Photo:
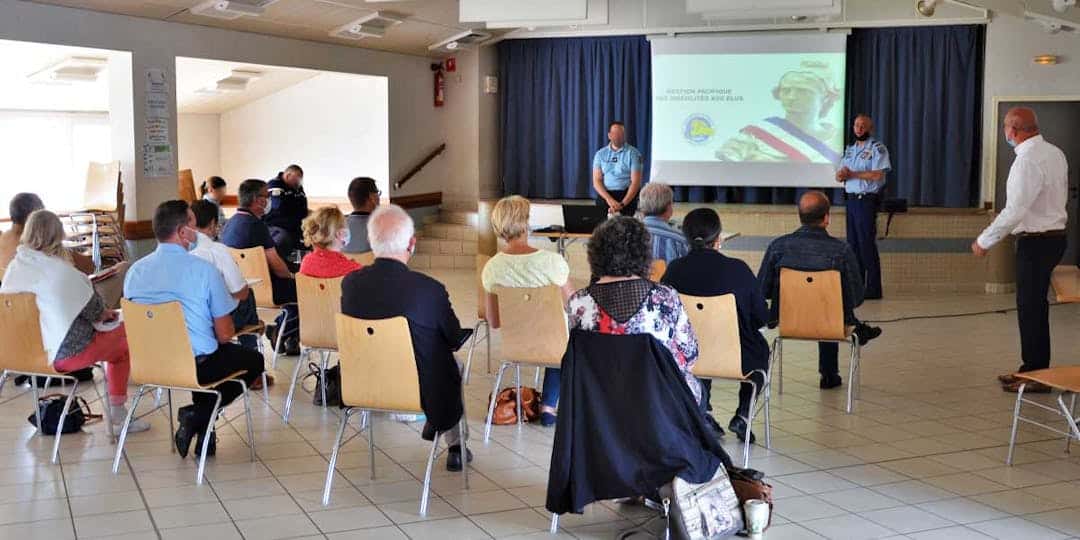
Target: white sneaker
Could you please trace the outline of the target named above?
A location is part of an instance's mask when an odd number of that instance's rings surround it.
[[[129,434],[134,433],[143,432],[150,429],[150,425],[147,421],[139,419],[133,419],[129,426],[128,431]],[[122,419],[118,422],[113,424],[113,430],[118,436],[123,427],[123,421]]]

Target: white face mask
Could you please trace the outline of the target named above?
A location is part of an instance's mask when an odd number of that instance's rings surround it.
[[[343,246],[348,246],[351,241],[351,230],[347,228],[343,229],[344,233],[342,236],[342,242]]]

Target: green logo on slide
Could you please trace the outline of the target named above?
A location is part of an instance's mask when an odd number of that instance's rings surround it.
[[[712,121],[707,115],[699,113],[693,113],[684,121],[682,132],[685,139],[692,144],[703,144],[709,141],[713,136],[715,132]]]

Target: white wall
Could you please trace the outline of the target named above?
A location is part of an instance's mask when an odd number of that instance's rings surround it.
[[[310,197],[345,197],[349,180],[358,176],[370,176],[383,186],[389,183],[387,87],[386,78],[327,73],[323,73],[270,95],[221,114],[221,171],[231,185],[247,178],[270,178],[291,162],[303,166],[305,190]]]
[[[103,13],[14,0],[0,0],[0,38],[27,41],[133,51],[131,74],[135,81],[131,112],[135,128],[128,155],[119,154],[128,195],[128,218],[149,220],[159,201],[175,197],[175,178],[147,179],[142,176],[142,149],[146,139],[142,127],[145,117],[145,88],[142,82],[149,68],[163,69],[170,83],[170,103],[175,104],[175,60],[177,56],[217,59],[389,77],[389,177],[396,178],[412,167],[433,147],[457,132],[443,128],[455,105],[451,101],[441,111],[432,106],[432,77],[427,58],[198,26]],[[446,183],[457,181],[446,160],[435,160],[396,195],[440,190]],[[170,128],[170,142],[176,147],[178,140],[175,120]],[[383,193],[390,193],[389,185],[382,185]],[[177,118],[174,104],[170,117]],[[134,194],[137,204],[130,203]]]
[[[232,179],[222,173],[222,165],[220,157],[220,116],[216,114],[180,114],[177,121],[178,143],[178,170],[191,169],[195,182],[197,193],[200,182],[213,175],[223,176],[228,180],[234,180],[228,185],[230,193],[235,193],[240,179]]]

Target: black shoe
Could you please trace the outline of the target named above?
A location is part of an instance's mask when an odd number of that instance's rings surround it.
[[[749,429],[744,418],[736,414],[731,420],[728,427],[729,430],[737,435],[740,441],[745,441],[747,436],[746,434],[749,433],[749,439],[751,444],[756,443],[756,438],[753,433]]]
[[[177,415],[179,426],[174,437],[174,442],[177,450],[181,458],[186,458],[192,441],[197,434],[194,424],[194,406],[191,405],[179,408]]]
[[[278,353],[288,356],[295,356],[299,355],[301,351],[298,337],[294,336],[287,336],[282,339],[281,345],[277,350]]]
[[[822,375],[818,386],[822,389],[830,389],[838,387],[842,385],[842,379],[839,374],[834,374],[830,375]]]
[[[882,334],[882,329],[879,327],[870,326],[860,322],[855,328],[853,332],[858,338],[860,345],[865,345],[870,341],[878,337]]]
[[[211,433],[211,438],[210,438],[207,450],[207,457],[211,457],[216,455],[216,446],[217,436],[216,431]],[[195,449],[195,456],[197,457],[201,455],[203,440],[204,442],[205,432],[200,432],[198,438]]]
[[[272,345],[276,345],[277,335],[279,326],[275,324],[267,324],[265,330],[265,335]]]
[[[454,472],[460,472],[462,469],[462,464],[461,449],[460,445],[453,445],[449,447],[447,455],[446,466],[447,471]],[[473,460],[473,455],[471,450],[467,450],[467,460],[470,464]]]

